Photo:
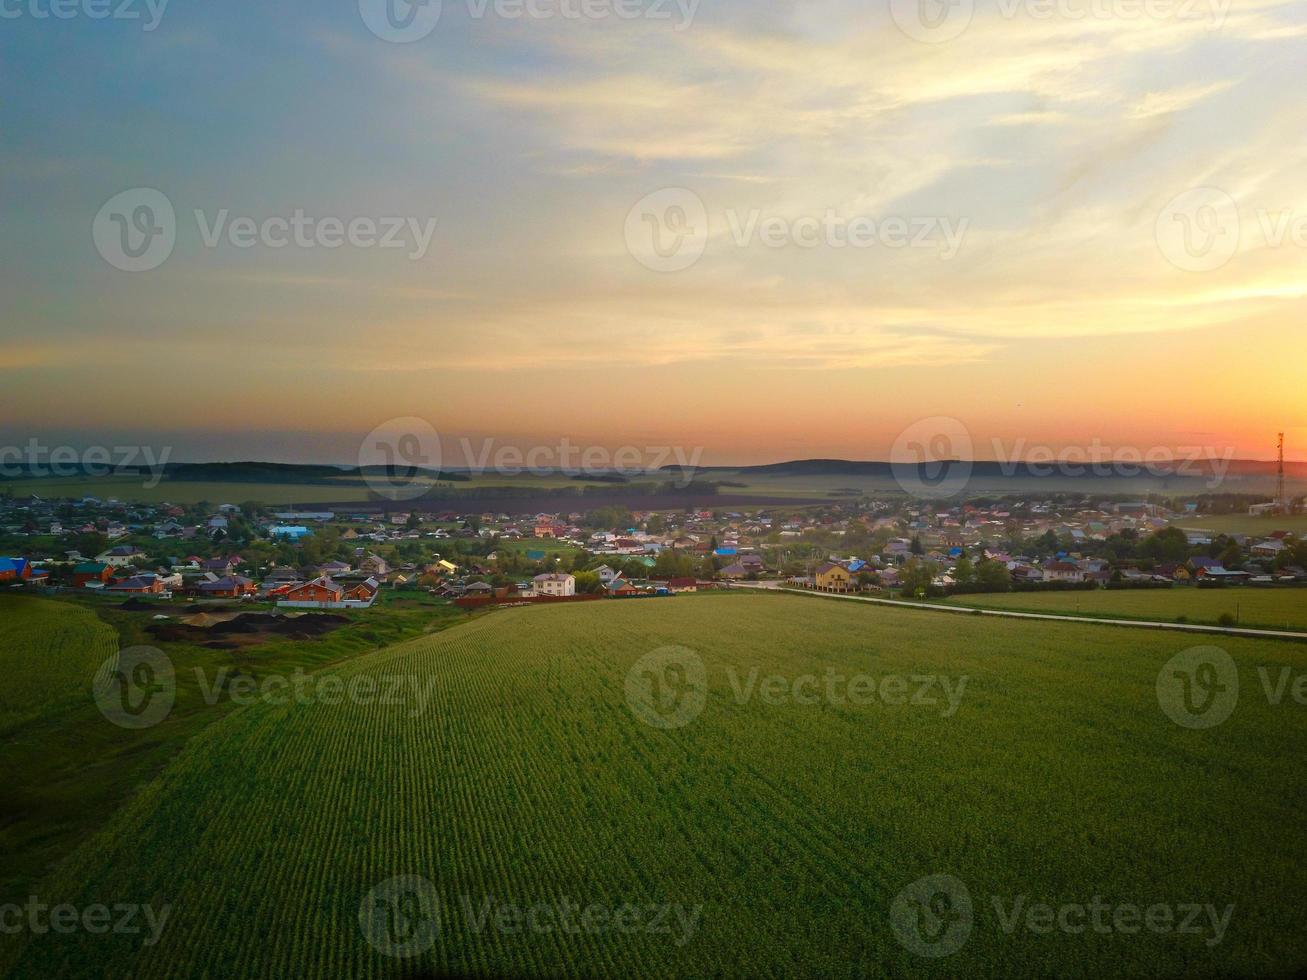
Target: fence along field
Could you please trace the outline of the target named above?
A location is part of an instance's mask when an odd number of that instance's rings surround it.
[[[1286,829],[1302,826],[1307,779],[1298,760],[1307,730],[1305,711],[1248,695],[1221,728],[1198,732],[1176,726],[1157,709],[1157,671],[1186,644],[1166,634],[1088,626],[997,621],[777,596],[706,596],[652,603],[604,603],[508,610],[353,661],[342,672],[433,680],[426,710],[376,703],[258,705],[239,710],[198,736],[172,766],[71,859],[49,885],[46,901],[171,903],[172,915],[158,944],[146,948],[138,936],[48,935],[8,948],[10,975],[388,976],[436,972],[630,975],[937,973],[941,975],[1282,974],[1307,956],[1297,912],[1307,888],[1307,866],[1295,858]],[[1201,902],[1236,906],[1223,942],[1211,948],[1195,936],[1003,933],[986,903],[991,894],[1034,901]],[[526,907],[542,901],[703,905],[698,930],[683,946],[667,935],[472,932],[457,913],[460,897]],[[969,678],[956,715],[908,706],[742,702],[726,671],[931,675]],[[977,924],[963,949],[938,963],[916,957],[897,942],[888,922],[892,900],[910,881],[943,872],[966,882],[977,904]],[[706,662],[709,694],[701,714],[683,728],[659,730],[636,719],[625,699],[625,674],[642,655],[667,644],[694,647]],[[385,957],[366,942],[359,925],[360,904],[373,886],[402,873],[433,881],[445,914],[432,948],[409,961]],[[1236,639],[1224,644],[1243,670],[1301,663],[1301,645]]]

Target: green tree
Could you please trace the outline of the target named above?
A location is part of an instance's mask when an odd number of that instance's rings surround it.
[[[902,567],[899,574],[900,582],[905,592],[916,597],[924,597],[929,594],[934,579],[938,573],[937,566],[932,562],[917,558],[911,558]]]
[[[1011,575],[1006,566],[1002,563],[987,559],[983,559],[975,566],[975,582],[987,591],[1009,591],[1011,587]]]
[[[975,581],[976,575],[976,569],[974,564],[967,558],[963,555],[956,563],[954,571],[954,578],[959,585],[970,585]]]
[[[578,571],[574,573],[576,592],[580,594],[599,594],[603,589],[603,585],[597,573],[593,571]]]

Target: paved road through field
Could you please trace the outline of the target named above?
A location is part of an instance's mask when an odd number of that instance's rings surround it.
[[[1059,621],[1239,636],[1307,641],[1307,632],[1303,632],[1155,621],[1104,618],[1073,615],[1032,613],[961,606],[952,606],[924,602],[886,599],[838,593],[831,593],[786,587],[779,581],[732,583],[732,587],[768,590],[833,599],[843,599],[885,605],[970,615],[977,614],[1010,618]]]

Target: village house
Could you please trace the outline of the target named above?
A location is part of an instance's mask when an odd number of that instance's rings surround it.
[[[26,580],[30,573],[28,563],[22,559],[0,558],[0,582],[10,582]]]
[[[202,571],[208,572],[220,577],[231,575],[238,566],[240,559],[236,556],[229,557],[218,557],[204,560],[199,564]]]
[[[1043,564],[1043,580],[1050,582],[1061,582],[1076,583],[1083,582],[1085,578],[1085,571],[1077,563],[1065,561],[1054,561]]]
[[[345,589],[328,577],[323,576],[297,586],[293,586],[286,591],[284,597],[287,602],[308,603],[336,603],[342,601]]]
[[[257,588],[255,583],[250,579],[237,575],[229,575],[198,583],[197,590],[202,596],[213,598],[239,598],[254,594]]]
[[[73,584],[75,588],[94,587],[101,587],[110,579],[113,570],[107,563],[92,561],[78,563],[73,569]]]
[[[166,591],[162,580],[159,576],[152,574],[146,574],[131,577],[108,585],[106,591],[145,595],[157,595]]]
[[[133,545],[121,545],[108,550],[96,556],[96,560],[116,569],[130,565],[144,557],[144,552],[139,548]]]
[[[386,560],[375,554],[370,554],[360,562],[359,567],[360,571],[365,572],[372,576],[383,577],[391,570]]]
[[[844,592],[850,591],[853,581],[852,577],[847,568],[832,562],[827,562],[819,565],[814,574],[814,587],[821,591]]]
[[[538,594],[544,596],[565,597],[575,595],[575,579],[573,575],[562,573],[547,573],[535,576],[533,580]]]

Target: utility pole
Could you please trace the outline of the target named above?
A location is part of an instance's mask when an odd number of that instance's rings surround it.
[[[1288,513],[1290,508],[1285,491],[1284,450],[1284,433],[1280,432],[1278,436],[1278,458],[1277,481],[1277,506],[1283,513]]]

